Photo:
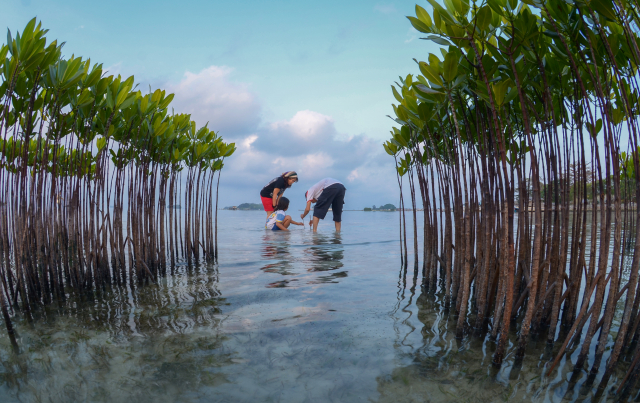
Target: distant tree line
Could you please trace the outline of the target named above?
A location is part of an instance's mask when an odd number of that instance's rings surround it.
[[[366,208],[363,210],[368,211],[396,211],[396,207],[392,204],[389,203],[378,207],[377,208],[374,204],[372,208]]]
[[[252,203],[243,203],[237,206],[228,206],[223,209],[225,210],[262,210],[263,208],[264,207],[260,204]]]

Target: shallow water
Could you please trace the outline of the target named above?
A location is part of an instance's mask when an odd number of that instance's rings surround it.
[[[514,401],[561,402],[572,367],[565,359],[550,379],[543,376],[545,364],[552,356],[543,343],[531,343],[521,369],[514,368],[512,348],[499,372],[491,367],[493,344],[488,338],[455,340],[455,318],[442,312],[438,299],[414,290],[411,265],[406,279],[401,277],[396,213],[345,211],[342,234],[335,234],[330,218],[321,223],[318,234],[294,225],[289,234],[263,231],[264,212],[219,211],[220,266],[178,267],[176,274],[132,293],[128,288],[114,288],[92,298],[85,297],[41,311],[31,323],[18,316],[15,321],[21,353],[13,354],[5,329],[0,327],[0,402],[23,401],[174,401],[361,401],[406,402]],[[620,372],[611,379],[610,386],[625,373]],[[579,399],[578,386],[569,400]],[[516,337],[513,331],[509,339],[512,347]]]

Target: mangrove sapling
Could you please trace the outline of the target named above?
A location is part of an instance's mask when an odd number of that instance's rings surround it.
[[[93,292],[100,293],[108,287],[129,284],[131,288],[166,274],[167,254],[171,254],[171,265],[177,264],[178,234],[182,228],[173,208],[166,215],[167,203],[174,207],[185,197],[196,199],[194,219],[194,238],[203,245],[213,244],[211,231],[206,229],[212,217],[204,213],[206,204],[212,205],[212,177],[222,169],[222,159],[234,153],[235,145],[224,143],[217,134],[205,127],[196,130],[188,115],[174,115],[167,111],[174,96],[158,89],[145,95],[136,90],[133,79],[103,75],[102,65],[77,57],[64,59],[56,41],[46,44],[46,31],[33,19],[15,39],[9,34],[8,43],[0,47],[0,63],[3,67],[0,83],[0,189],[0,274],[1,305],[9,331],[11,308],[20,305],[28,318],[34,306],[64,302],[71,293]],[[181,193],[181,172],[184,167],[198,174],[198,184],[187,196]],[[198,246],[181,255],[198,259]],[[206,255],[211,253],[211,246],[203,246]]]
[[[624,347],[630,341],[635,347],[640,336],[637,238],[629,276],[623,275],[628,232],[637,231],[638,213],[627,214],[627,183],[639,184],[639,175],[623,175],[623,165],[637,173],[638,115],[636,105],[640,92],[636,71],[640,62],[637,25],[637,1],[576,3],[539,1],[475,4],[448,2],[444,5],[428,0],[434,10],[431,15],[419,5],[410,21],[416,30],[429,34],[428,39],[451,45],[441,50],[443,58],[429,53],[428,61],[418,63],[421,75],[401,79],[393,89],[396,126],[384,149],[396,159],[399,186],[407,175],[414,205],[416,189],[420,189],[424,211],[422,283],[429,287],[441,283],[445,307],[454,302],[458,316],[456,334],[462,338],[468,317],[475,314],[476,334],[482,335],[487,319],[491,325],[491,335],[498,341],[493,362],[502,363],[511,321],[521,319],[516,356],[522,358],[531,334],[546,329],[547,343],[563,342],[550,373],[571,343],[580,348],[575,365],[574,378],[581,372],[594,338],[598,333],[594,365],[585,387],[590,388],[601,359],[608,359],[600,391],[606,385]],[[629,163],[620,164],[625,135],[630,146]],[[441,271],[433,269],[430,256],[433,251],[442,256]],[[616,303],[625,300],[619,326],[614,320]],[[617,334],[612,352],[604,349],[610,334]],[[630,371],[640,371],[637,346]],[[438,185],[438,195],[427,188]],[[440,214],[430,212],[437,203]]]

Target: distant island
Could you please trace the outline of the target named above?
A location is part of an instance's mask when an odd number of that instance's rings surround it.
[[[364,211],[396,211],[396,207],[392,204],[385,204],[385,205],[377,207],[374,204],[374,206],[370,208],[368,207],[364,208]]]
[[[229,206],[224,208],[223,210],[246,210],[244,211],[251,210],[263,210],[263,206],[261,204],[251,203],[243,203],[237,206]]]

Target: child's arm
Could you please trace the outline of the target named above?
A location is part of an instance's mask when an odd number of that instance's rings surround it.
[[[297,222],[292,220],[291,223],[295,225],[297,225],[304,226],[304,222]]]

